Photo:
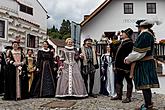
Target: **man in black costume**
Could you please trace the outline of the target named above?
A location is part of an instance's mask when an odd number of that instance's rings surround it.
[[[115,83],[117,95],[116,97],[112,98],[112,100],[122,100],[123,83],[124,78],[126,79],[127,83],[127,94],[126,99],[125,99],[121,102],[126,103],[132,102],[131,101],[132,92],[133,86],[132,79],[129,77],[130,73],[130,66],[131,68],[130,64],[128,65],[129,64],[124,64],[124,60],[126,56],[127,57],[132,50],[133,46],[133,42],[131,38],[132,34],[133,34],[133,30],[129,28],[127,29],[122,31],[122,37],[121,35],[122,41],[116,53],[115,62],[116,79]]]

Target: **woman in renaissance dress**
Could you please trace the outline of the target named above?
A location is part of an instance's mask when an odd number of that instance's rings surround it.
[[[5,92],[4,99],[9,100],[18,100],[28,98],[28,78],[26,65],[25,60],[25,56],[21,48],[19,48],[19,42],[17,41],[13,41],[12,44],[13,49],[6,52],[7,63],[5,75]]]
[[[111,47],[108,45],[106,48],[107,53],[106,51],[106,53],[102,55],[101,60],[101,71],[102,69],[101,74],[100,78],[101,76],[101,85],[100,94],[104,95],[108,95],[109,96],[114,97],[116,96],[115,89],[115,77],[113,69],[112,60]]]
[[[73,46],[73,42],[71,38],[67,38],[69,39],[66,39],[66,45],[62,53],[61,59],[63,60],[63,65],[62,63],[59,69],[62,71],[58,73],[60,74],[59,76],[58,83],[57,81],[56,97],[66,97],[70,96],[77,97],[86,97],[87,95],[87,93],[83,78],[82,77],[80,71],[80,69],[77,62],[76,62],[79,58],[79,54],[75,51]]]
[[[31,96],[34,97],[54,97],[55,95],[55,83],[54,79],[55,71],[54,73],[55,67],[53,56],[53,54],[48,47],[49,45],[50,44],[46,41],[43,42],[43,47],[42,49],[38,51],[37,58],[36,69],[37,67],[36,71],[37,71],[34,79],[33,82],[31,89]]]
[[[28,49],[27,51],[26,60],[28,75],[29,80],[28,78],[29,92],[30,92],[31,87],[33,79],[34,79],[35,70],[36,68],[35,63],[36,65],[36,60],[33,54],[33,50],[32,49]]]

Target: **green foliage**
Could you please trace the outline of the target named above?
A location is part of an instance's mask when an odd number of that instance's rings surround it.
[[[67,39],[65,38],[71,37],[71,24],[69,20],[66,20],[64,19],[59,30],[53,25],[53,27],[47,30],[47,34],[52,38],[63,39]]]
[[[59,31],[61,35],[65,35],[69,33],[70,33],[71,29],[70,23],[71,24],[69,20],[65,21],[67,20],[63,20],[63,22],[62,23]]]
[[[62,35],[58,32],[51,32],[49,36],[55,39],[55,38],[62,39]]]
[[[63,38],[64,39],[70,38],[72,36],[70,35],[72,34],[68,33],[64,35]]]

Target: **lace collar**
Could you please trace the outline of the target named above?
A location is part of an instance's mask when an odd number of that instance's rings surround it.
[[[47,50],[43,48],[42,47],[42,51],[47,52],[51,51],[50,50],[49,47]]]
[[[70,46],[65,46],[66,49],[74,49],[74,47],[73,46],[69,47]]]

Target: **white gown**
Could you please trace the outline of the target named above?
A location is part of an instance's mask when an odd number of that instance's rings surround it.
[[[116,96],[115,87],[115,77],[113,69],[112,60],[112,56],[111,58],[109,53],[106,53],[105,55],[104,53],[102,57],[105,56],[104,58],[106,58],[108,65],[108,67],[106,71],[107,71],[107,76],[106,87],[107,91],[109,94],[109,96],[114,97]],[[102,64],[104,64],[104,61],[106,60],[102,60]]]

